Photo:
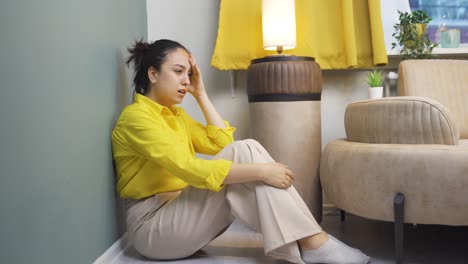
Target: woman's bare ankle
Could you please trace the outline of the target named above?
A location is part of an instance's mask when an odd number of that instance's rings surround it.
[[[322,231],[322,232],[299,240],[298,243],[302,250],[313,250],[317,249],[326,243],[328,239],[328,234],[324,231]]]

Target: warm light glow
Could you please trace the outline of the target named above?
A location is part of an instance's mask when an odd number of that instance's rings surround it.
[[[262,0],[262,17],[263,39],[263,45],[266,50],[279,50],[277,49],[284,50],[296,48],[296,31],[295,8],[295,0]]]

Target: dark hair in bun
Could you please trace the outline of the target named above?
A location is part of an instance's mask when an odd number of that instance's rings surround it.
[[[154,67],[158,72],[160,69],[162,64],[165,60],[167,55],[171,52],[179,48],[183,49],[189,53],[189,51],[182,45],[178,42],[166,39],[157,40],[151,43],[144,42],[142,38],[141,40],[135,42],[133,46],[128,49],[130,55],[125,63],[129,66],[133,61],[134,75],[133,84],[136,93],[145,94],[149,86],[149,80],[147,72],[150,67]]]

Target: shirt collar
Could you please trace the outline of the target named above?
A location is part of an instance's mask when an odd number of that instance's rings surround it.
[[[156,112],[157,113],[163,115],[179,115],[179,110],[176,106],[172,106],[169,108],[160,104],[145,96],[140,94],[136,93],[134,98],[134,102],[142,104],[150,108]]]

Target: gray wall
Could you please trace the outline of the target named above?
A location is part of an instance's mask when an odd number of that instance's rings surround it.
[[[121,234],[116,218],[117,214],[111,154],[110,135],[112,127],[122,107],[130,101],[129,89],[131,73],[122,66],[126,48],[134,39],[146,36],[146,1],[110,0],[93,1],[89,0],[71,1],[55,0],[33,1],[3,1],[0,5],[0,120],[0,263],[91,263],[105,251]]]

